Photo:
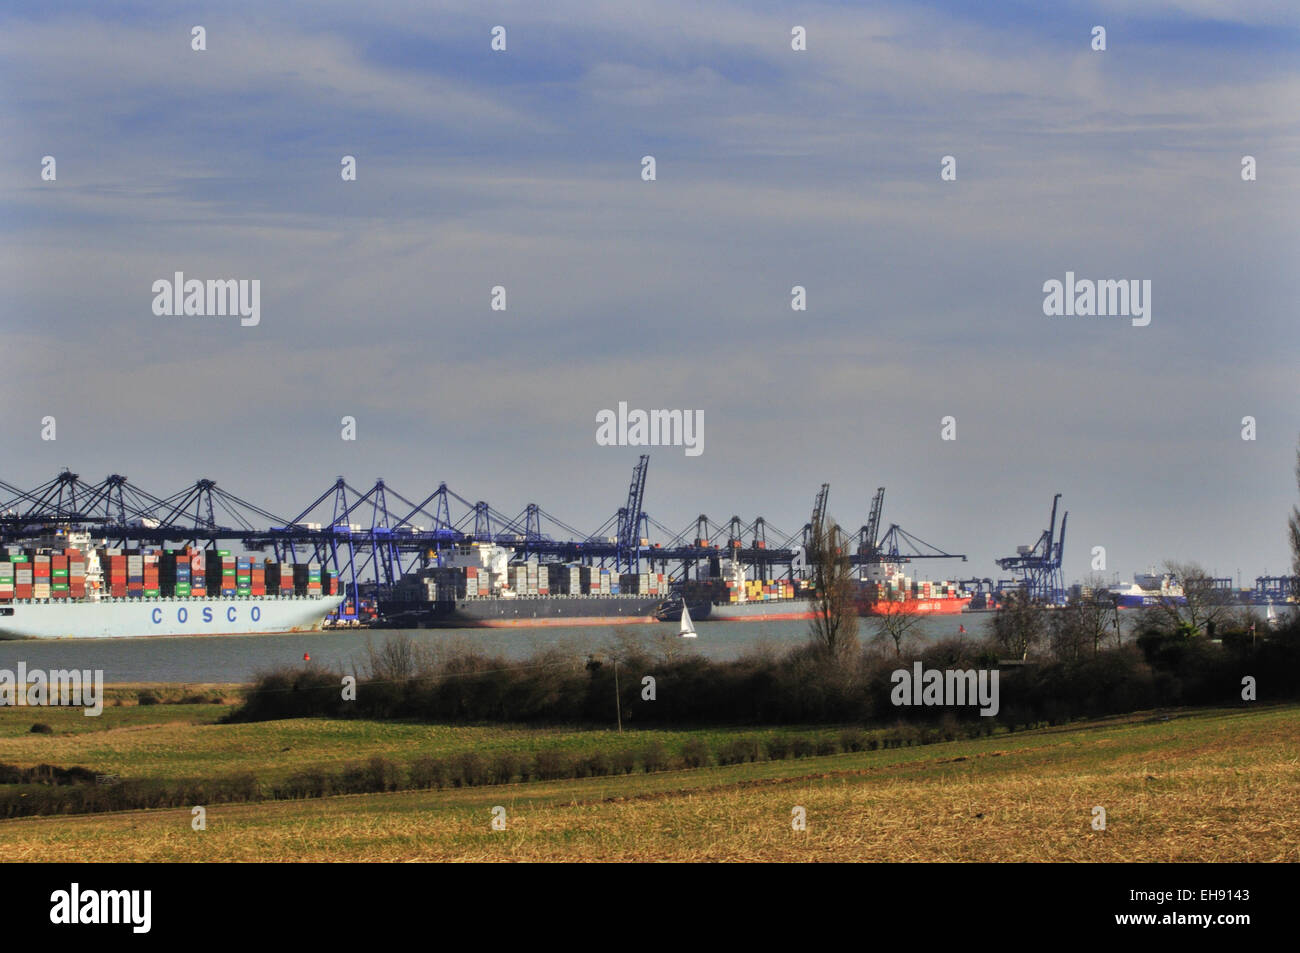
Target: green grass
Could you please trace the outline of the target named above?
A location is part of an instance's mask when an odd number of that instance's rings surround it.
[[[215,705],[157,705],[105,708],[99,717],[84,717],[78,709],[0,709],[0,762],[28,766],[45,762],[64,767],[79,766],[124,777],[171,779],[221,776],[248,770],[264,783],[281,780],[307,767],[333,768],[380,754],[404,766],[420,756],[446,757],[472,751],[488,757],[500,752],[530,753],[548,749],[584,755],[616,752],[657,742],[675,756],[689,739],[701,738],[714,747],[734,736],[838,738],[840,727],[756,729],[627,730],[576,728],[541,728],[508,725],[454,726],[367,720],[294,719],[227,725],[216,723],[231,708]],[[43,721],[55,729],[52,735],[30,734],[33,721]]]

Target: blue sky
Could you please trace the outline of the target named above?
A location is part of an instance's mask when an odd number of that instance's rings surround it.
[[[493,4],[75,4],[8,5],[0,18],[0,266],[6,370],[0,380],[1,480],[35,486],[66,465],[93,479],[116,471],[161,494],[204,476],[276,512],[293,513],[342,473],[359,486],[380,477],[417,499],[441,482],[512,514],[532,500],[579,528],[594,529],[620,504],[638,449],[597,446],[595,412],[618,405],[704,410],[703,456],[654,450],[646,508],[663,524],[761,515],[791,532],[804,522],[818,484],[831,482],[831,513],[853,528],[864,521],[874,487],[888,486],[885,518],[972,560],[951,572],[995,576],[992,559],[1038,537],[1055,491],[1071,511],[1066,575],[1083,576],[1095,544],[1123,577],[1165,559],[1195,559],[1223,574],[1281,571],[1297,434],[1297,220],[1300,15],[1293,3],[1171,2],[1138,4]],[[262,280],[262,323],[153,316],[151,283],[174,273]],[[1153,323],[1043,316],[1041,284],[1070,270],[1082,277],[1151,279]],[[957,157],[958,181],[940,182],[940,157]],[[792,25],[808,28],[808,52],[790,51]],[[640,156],[656,156],[658,181],[640,181]],[[809,311],[791,312],[790,288],[808,288]],[[492,285],[508,288],[508,311],[489,310]],[[339,440],[341,416],[357,417],[358,441]],[[358,181],[339,178],[342,155],[358,157]],[[507,27],[508,51],[489,51],[493,25]],[[57,416],[58,440],[40,441],[42,416]],[[1108,28],[1105,53],[1088,48],[1094,24]],[[957,417],[957,441],[940,441],[940,418]],[[189,49],[193,24],[207,28],[207,52]],[[1244,154],[1257,157],[1258,181],[1240,181]],[[40,158],[57,159],[57,182],[40,181]],[[1239,439],[1244,415],[1258,418],[1258,440]]]

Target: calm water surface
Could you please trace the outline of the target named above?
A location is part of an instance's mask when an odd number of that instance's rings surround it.
[[[697,640],[677,640],[677,624],[559,627],[534,629],[346,630],[308,634],[166,638],[136,638],[0,642],[0,669],[15,670],[21,660],[30,669],[103,669],[105,682],[248,682],[260,671],[302,662],[305,654],[322,667],[365,670],[368,645],[378,648],[389,638],[401,633],[422,644],[452,648],[466,647],[518,659],[546,647],[584,655],[630,638],[653,648],[663,639],[679,650],[723,661],[763,647],[780,650],[808,642],[809,622],[776,621],[744,623],[699,622]],[[922,619],[917,637],[930,640],[958,635],[958,625],[965,625],[968,638],[982,638],[990,614],[980,613]],[[859,635],[866,641],[872,631],[870,620],[862,620]]]

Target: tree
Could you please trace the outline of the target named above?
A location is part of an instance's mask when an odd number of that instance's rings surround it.
[[[809,550],[809,562],[812,568],[815,593],[813,600],[814,617],[811,623],[812,643],[829,659],[842,663],[858,654],[856,586],[847,552],[846,540],[839,528],[831,519],[825,517],[820,525],[812,526]]]
[[[1160,628],[1190,637],[1213,634],[1225,624],[1233,621],[1237,613],[1231,592],[1216,585],[1212,576],[1197,563],[1181,563],[1169,561],[1164,564],[1165,571],[1182,589],[1182,600],[1174,596],[1162,599],[1149,611]]]
[[[1118,611],[1114,601],[1101,591],[1099,585],[1094,585],[1089,593],[1052,612],[1049,625],[1052,652],[1057,658],[1065,660],[1077,660],[1090,653],[1094,655],[1099,654],[1102,643],[1114,632],[1118,631],[1117,617]]]
[[[1003,593],[999,608],[994,616],[992,637],[995,648],[1006,657],[1023,659],[1042,642],[1048,628],[1047,609],[1030,598],[1027,589],[1023,588]]]
[[[1293,589],[1296,598],[1300,600],[1300,505],[1292,507],[1292,513],[1288,521],[1289,534],[1292,557]],[[1300,446],[1298,446],[1297,453],[1296,473],[1297,487],[1300,490]]]
[[[892,643],[896,656],[901,656],[901,646],[919,627],[921,616],[914,612],[905,611],[901,606],[891,605],[886,599],[872,604],[876,613],[873,618],[872,627],[874,631],[872,641],[876,644],[885,644]]]

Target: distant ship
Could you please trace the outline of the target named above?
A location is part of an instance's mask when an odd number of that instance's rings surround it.
[[[379,599],[379,611],[386,626],[401,628],[532,627],[655,623],[667,595],[667,582],[661,573],[614,574],[611,570],[598,567],[511,561],[516,552],[511,548],[489,543],[471,542],[449,547],[436,555],[434,564],[405,574],[389,595]]]
[[[859,589],[859,607],[861,615],[872,616],[903,614],[957,614],[963,612],[971,603],[973,596],[954,581],[915,581],[907,577],[900,566],[886,562],[869,564]]]
[[[71,534],[60,539],[37,540],[30,547],[12,546],[0,551],[0,639],[109,638],[128,637],[292,633],[318,630],[326,616],[343,602],[336,582],[316,564],[258,563],[250,557],[235,557],[224,551],[125,551],[93,544],[89,534]]]
[[[704,576],[679,584],[675,599],[661,610],[659,617],[665,621],[675,621],[680,618],[683,605],[689,605],[689,614],[698,621],[746,622],[755,621],[788,621],[813,619],[816,613],[810,585],[799,580],[786,579],[748,580],[745,566],[738,558],[715,559],[702,567]]]
[[[1164,604],[1185,605],[1187,601],[1183,590],[1171,574],[1158,574],[1150,571],[1146,573],[1135,573],[1133,583],[1109,587],[1107,591],[1118,608],[1146,608]]]
[[[811,620],[817,616],[816,595],[811,583],[796,579],[748,580],[744,566],[738,559],[718,560],[718,573],[680,586],[679,598],[689,604],[691,615],[698,620],[735,622],[758,621]],[[861,578],[855,581],[855,604],[858,614],[865,616],[896,614],[954,614],[962,612],[973,598],[955,582],[914,581],[893,563],[877,563],[866,567]],[[682,606],[680,601],[665,606],[659,616],[666,621],[674,621],[680,617]]]

